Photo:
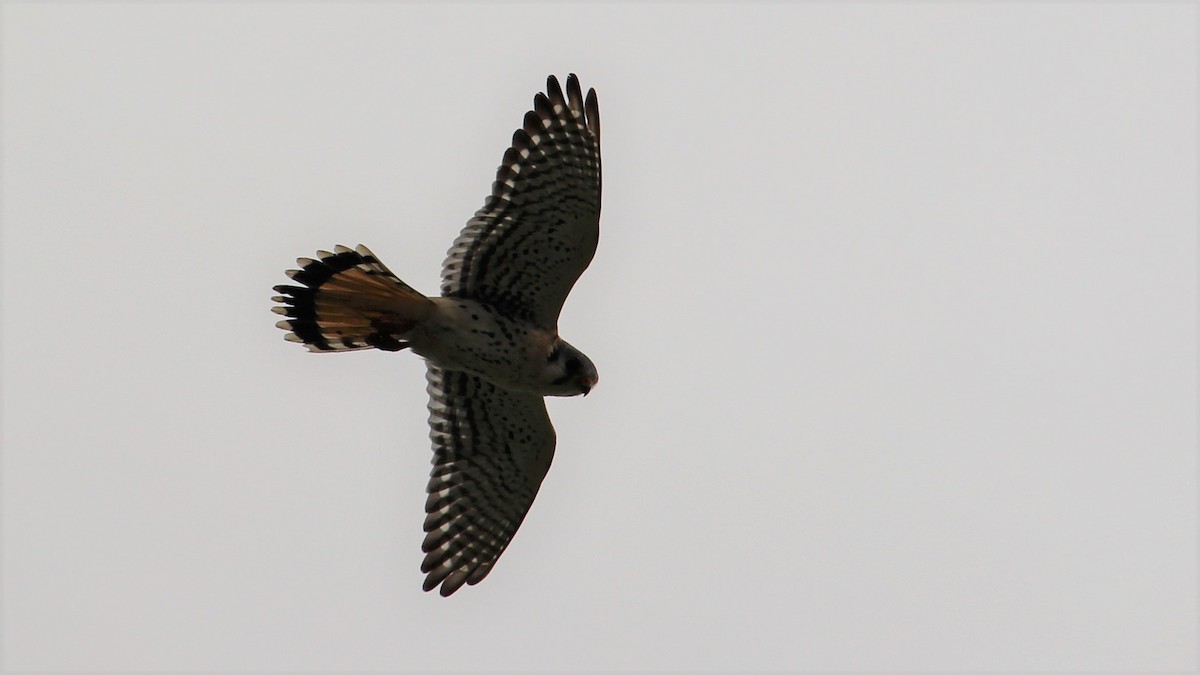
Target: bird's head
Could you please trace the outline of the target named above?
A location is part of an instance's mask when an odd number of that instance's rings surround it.
[[[595,366],[588,357],[565,341],[557,339],[552,343],[547,359],[543,381],[546,386],[543,395],[564,396],[586,395],[598,383],[598,376]]]

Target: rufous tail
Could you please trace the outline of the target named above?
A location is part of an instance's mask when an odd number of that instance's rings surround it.
[[[352,250],[339,244],[333,252],[317,251],[318,259],[298,258],[299,270],[287,270],[287,275],[300,285],[280,285],[273,288],[280,294],[272,299],[280,305],[271,310],[288,318],[277,323],[277,327],[290,331],[284,339],[304,344],[312,352],[342,351],[375,348],[396,352],[408,346],[403,336],[429,315],[434,306],[431,300],[404,283],[382,264],[369,249],[361,245]]]

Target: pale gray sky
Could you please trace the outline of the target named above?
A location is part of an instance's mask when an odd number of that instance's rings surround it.
[[[6,3],[3,8],[3,667],[13,670],[879,670],[1192,670],[1196,664],[1196,86],[1197,8],[1184,3],[619,5]],[[559,451],[534,508],[492,576],[448,599],[420,592],[421,522],[430,455],[422,363],[408,352],[313,355],[283,341],[268,300],[294,258],[337,244],[366,244],[416,289],[434,293],[444,251],[487,193],[504,148],[550,72],[598,89],[603,120],[604,198],[600,252],[566,304],[561,331],[596,362],[603,381],[588,399],[551,400]]]

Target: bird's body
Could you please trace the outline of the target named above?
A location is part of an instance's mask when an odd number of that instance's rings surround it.
[[[443,266],[442,297],[427,297],[402,282],[364,246],[318,252],[318,259],[299,258],[300,269],[288,272],[297,285],[277,286],[276,312],[289,317],[277,325],[291,332],[285,337],[320,353],[376,348],[391,352],[408,348],[426,359],[434,465],[427,491],[424,552],[425,591],[440,585],[443,596],[483,579],[508,544],[526,514],[549,467],[556,440],[542,397],[587,394],[599,379],[588,357],[559,337],[556,319],[568,292],[593,257],[599,234],[600,189],[599,116],[594,90],[584,99],[574,74],[563,91],[555,77],[548,78],[546,95],[539,94],[499,168],[491,196],[455,241]]]
[[[481,376],[503,388],[543,395],[557,395],[561,393],[552,381],[544,377],[545,365],[552,346],[558,338],[556,333],[507,316],[485,303],[460,298],[436,298],[433,316],[410,332],[408,340],[414,352],[448,369],[462,371]],[[475,339],[465,340],[456,338],[469,334]]]

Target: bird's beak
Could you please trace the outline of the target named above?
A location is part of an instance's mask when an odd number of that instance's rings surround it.
[[[585,377],[580,379],[579,385],[584,396],[586,396],[598,382],[598,378]]]

